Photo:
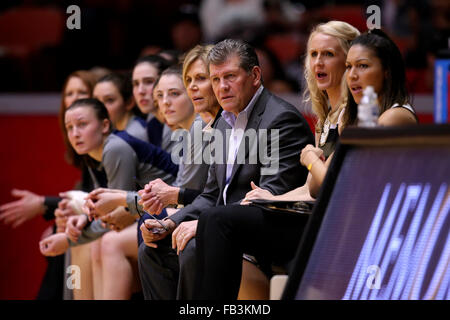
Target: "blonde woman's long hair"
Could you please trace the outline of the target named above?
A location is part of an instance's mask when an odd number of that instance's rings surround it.
[[[306,56],[304,66],[304,75],[306,80],[307,86],[304,93],[305,100],[306,102],[311,101],[313,113],[317,116],[316,132],[320,133],[323,125],[328,113],[328,98],[326,92],[319,90],[315,78],[310,69],[310,58],[309,54],[310,42],[313,36],[319,33],[335,37],[339,42],[346,55],[348,53],[350,46],[352,40],[357,37],[360,33],[356,28],[346,22],[338,21],[328,21],[330,22],[320,24],[314,27],[308,39],[307,45]],[[347,88],[345,84],[345,74],[341,81],[341,100],[339,105],[345,105],[347,98]],[[344,126],[347,118],[344,114]]]

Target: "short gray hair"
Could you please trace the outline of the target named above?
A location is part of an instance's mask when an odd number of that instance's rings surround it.
[[[208,62],[208,68],[210,64],[216,65],[224,63],[227,59],[234,55],[238,56],[240,59],[240,67],[244,69],[247,72],[251,72],[254,66],[259,66],[258,58],[254,49],[251,45],[241,40],[229,39],[225,39],[214,46],[210,51],[207,58]]]

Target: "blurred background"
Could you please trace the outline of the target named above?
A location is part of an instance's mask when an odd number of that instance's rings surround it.
[[[199,43],[213,43],[228,37],[245,39],[257,48],[266,87],[295,105],[307,116],[311,126],[314,120],[309,115],[308,106],[302,103],[303,81],[303,56],[309,31],[316,23],[337,20],[349,22],[361,31],[366,31],[367,6],[375,4],[381,8],[381,26],[396,42],[405,58],[408,86],[421,123],[433,123],[434,62],[441,49],[448,49],[450,30],[450,0],[325,1],[321,0],[90,0],[81,1],[1,0],[0,8],[0,204],[13,200],[10,191],[13,187],[27,189],[40,194],[53,195],[72,188],[79,177],[79,172],[64,161],[64,146],[57,119],[57,114],[61,99],[60,92],[65,78],[77,69],[128,71],[139,56],[163,51],[174,52],[180,55]],[[0,224],[0,299],[35,299],[47,263],[38,251],[38,244],[42,231],[50,224],[38,217],[15,229]],[[65,12],[70,5],[78,5],[81,15],[81,28],[70,30],[65,23],[74,12]]]

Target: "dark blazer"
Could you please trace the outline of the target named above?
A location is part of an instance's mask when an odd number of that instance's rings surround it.
[[[257,101],[249,117],[246,129],[255,129],[257,133],[262,129],[267,129],[268,144],[257,141],[244,142],[244,137],[241,142],[239,152],[245,152],[245,164],[234,164],[229,185],[227,192],[227,204],[238,204],[251,189],[250,182],[254,181],[259,187],[267,189],[276,195],[284,193],[303,185],[307,176],[307,169],[300,164],[300,152],[308,144],[314,144],[313,135],[306,120],[294,106],[270,93],[268,90],[264,89]],[[183,208],[169,218],[178,224],[184,221],[197,219],[203,210],[224,204],[223,193],[226,183],[226,165],[227,153],[223,152],[223,161],[211,164],[209,168],[208,179],[203,192],[189,205]],[[278,169],[274,174],[266,175],[261,175],[261,170],[271,165],[262,163],[258,153],[260,148],[268,147],[266,151],[270,155],[271,138],[270,129],[279,129],[279,160]],[[225,140],[224,147],[227,151],[228,137],[225,131],[232,129],[222,117],[216,124],[215,129],[221,131]],[[255,153],[258,155],[256,164],[249,161]]]

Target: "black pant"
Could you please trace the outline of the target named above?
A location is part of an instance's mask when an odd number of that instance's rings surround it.
[[[242,254],[246,253],[255,256],[257,260],[266,263],[282,264],[292,260],[309,216],[276,212],[271,212],[252,206],[229,205],[209,209],[200,215],[196,236],[196,272],[194,297],[202,300],[206,299],[223,300],[236,299],[239,291],[242,269]]]
[[[195,272],[195,238],[191,239],[179,256],[171,246],[171,235],[158,242],[158,248],[152,248],[145,245],[145,243],[140,243],[138,255],[139,272],[145,300],[175,300],[173,299],[189,300],[193,299],[193,291]]]
[[[64,254],[53,257],[46,257],[48,263],[47,268],[36,298],[38,300],[63,300],[64,281],[65,261],[65,255]]]
[[[47,262],[48,262],[46,271],[41,283],[36,299],[37,300],[63,300],[64,290],[65,280],[64,282],[65,270],[65,254],[52,257],[46,257]],[[54,224],[52,234],[56,234],[56,224]]]

